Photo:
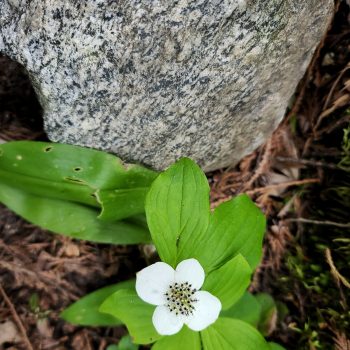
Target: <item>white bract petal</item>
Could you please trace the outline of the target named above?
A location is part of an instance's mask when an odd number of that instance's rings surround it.
[[[138,272],[136,276],[136,291],[139,297],[146,302],[155,305],[163,305],[166,303],[166,299],[165,294],[174,280],[175,271],[171,266],[163,262],[158,262],[151,265]]]
[[[184,260],[177,265],[175,272],[175,281],[179,283],[187,282],[192,285],[192,288],[198,290],[202,287],[205,278],[205,274],[204,270],[200,264],[196,259],[188,259]]]
[[[187,324],[189,328],[195,331],[200,331],[206,328],[217,320],[222,307],[221,303],[219,299],[208,292],[204,291],[199,291],[194,294],[194,298],[198,301],[194,304],[195,308],[192,314],[185,319],[185,323]]]
[[[183,318],[175,315],[176,314],[171,312],[167,306],[157,306],[153,314],[152,321],[155,328],[160,335],[172,335],[178,333],[181,329],[184,323]]]
[[[185,323],[194,331],[201,331],[216,321],[221,310],[221,303],[219,299],[208,292],[204,291],[198,291],[204,283],[205,273],[199,262],[195,259],[187,259],[178,264],[175,271],[169,264],[161,262],[156,263],[142,270],[137,274],[136,281],[136,291],[140,298],[146,302],[157,306],[153,314],[152,321],[157,332],[161,335],[172,335],[178,333]]]

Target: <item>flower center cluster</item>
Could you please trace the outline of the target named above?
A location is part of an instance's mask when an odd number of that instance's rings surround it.
[[[166,306],[169,308],[170,312],[174,312],[177,315],[181,314],[187,316],[193,313],[195,309],[194,305],[198,300],[193,297],[197,289],[192,288],[192,285],[187,282],[182,283],[175,283],[172,285],[170,285],[168,290],[165,294],[167,302]]]

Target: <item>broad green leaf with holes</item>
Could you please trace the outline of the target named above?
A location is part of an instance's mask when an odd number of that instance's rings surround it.
[[[199,332],[195,332],[191,330],[185,326],[183,326],[182,330],[178,333],[174,335],[164,337],[156,342],[151,349],[154,350],[201,350],[201,345],[200,336]]]
[[[260,303],[256,300],[255,296],[249,293],[250,292],[245,292],[243,296],[230,308],[221,312],[221,317],[227,317],[241,320],[248,323],[257,328],[260,318],[261,312],[261,308]]]
[[[270,347],[260,333],[250,325],[242,321],[228,318],[222,318],[220,317],[213,325],[201,332],[201,336],[204,350],[270,350]]]
[[[145,196],[150,185],[158,173],[137,165],[126,165],[118,158],[108,153],[81,147],[62,144],[26,141],[16,141],[0,145],[0,181],[6,184],[32,194],[50,198],[72,201],[98,208],[102,207],[101,219],[112,220],[121,219],[144,212],[143,207]],[[116,190],[130,190],[121,197]],[[106,190],[111,190],[106,195]]]
[[[116,326],[122,324],[121,321],[109,314],[101,313],[99,309],[104,300],[117,291],[126,288],[132,288],[135,284],[134,280],[122,282],[99,289],[85,296],[72,304],[59,315],[66,321],[76,325],[91,326]]]
[[[144,227],[143,219],[138,217],[126,219],[126,220],[110,222],[101,221],[96,219],[98,212],[94,209],[75,202],[69,202],[57,199],[45,198],[19,190],[19,189],[0,183],[0,201],[16,213],[32,223],[56,233],[74,238],[92,241],[101,243],[122,244],[135,244],[149,242],[150,238],[148,230]]]
[[[150,187],[143,187],[141,188],[124,189],[108,190],[99,190],[96,195],[98,200],[101,204],[102,208],[101,214],[99,216],[100,219],[105,220],[115,220],[119,218],[123,218],[142,213],[144,212],[144,201],[147,193]]]
[[[210,273],[206,278],[202,289],[208,291],[220,299],[222,305],[222,309],[225,310],[229,308],[240,299],[249,285],[252,272],[250,266],[244,257],[240,254],[238,254],[220,268]]]
[[[209,186],[206,177],[200,168],[194,162],[187,158],[183,158],[167,169],[165,172],[161,173],[153,183],[147,196],[145,205],[147,220],[153,241],[156,246],[161,259],[174,267],[182,259],[183,251],[190,249],[196,242],[196,238],[200,237],[206,230],[209,222]]]
[[[155,307],[152,305],[148,304],[141,300],[133,289],[124,289],[118,291],[107,298],[102,304],[100,308],[100,312],[109,314],[116,318],[120,319],[126,326],[135,344],[149,344],[161,338],[155,329],[152,323],[152,317]]]

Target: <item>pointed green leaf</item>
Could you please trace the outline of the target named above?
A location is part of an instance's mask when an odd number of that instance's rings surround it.
[[[204,174],[196,164],[185,157],[173,165],[155,180],[146,198],[146,214],[152,237],[162,260],[175,267],[176,263],[188,258],[196,258],[202,265],[207,273],[216,269],[240,253],[246,258],[253,270],[260,261],[262,251],[262,240],[265,227],[265,218],[248,196],[242,195],[222,204],[210,216],[208,199],[209,189],[208,184]]]
[[[127,336],[122,337],[118,344],[118,346],[116,350],[138,350],[139,348],[139,346],[138,346],[133,343],[132,342],[131,338],[128,334]]]
[[[240,299],[249,285],[252,271],[246,259],[240,254],[239,254],[218,269],[212,272],[207,276],[202,289],[208,291],[220,299],[222,305],[222,309],[225,310],[232,306],[236,302]]]
[[[152,185],[146,199],[145,209],[148,223],[152,237],[160,256],[163,261],[175,267],[177,262],[183,259],[182,256],[187,256],[191,250],[193,245],[206,230],[208,225],[209,215],[209,187],[205,175],[195,163],[189,159],[183,158],[159,175]]]
[[[270,342],[268,343],[269,345],[269,350],[286,350],[285,348],[278,344],[276,343]]]
[[[245,292],[241,299],[236,302],[232,307],[226,310],[222,311],[221,316],[224,317],[229,317],[234,319],[238,319],[248,323],[257,328],[260,318],[261,312],[261,308],[260,303],[256,300],[255,296],[249,293],[250,292]]]
[[[205,269],[207,271],[211,271],[219,267],[237,254],[241,253],[248,262],[254,271],[261,258],[262,252],[262,242],[265,229],[265,218],[261,211],[251,200],[247,195],[240,195],[227,202],[223,203],[215,209],[214,213],[210,216],[210,223],[207,231],[203,237],[192,248],[193,252],[192,257],[197,258]]]
[[[107,298],[100,307],[100,311],[111,315],[116,318],[120,319],[126,326],[135,344],[149,344],[163,337],[157,333],[152,323],[152,316],[155,309],[155,306],[143,302],[138,296],[134,290],[128,289],[124,289],[119,291],[118,291]]]
[[[101,305],[105,299],[120,289],[131,288],[135,285],[135,281],[133,280],[122,282],[99,289],[85,296],[65,309],[60,315],[65,321],[78,325],[91,326],[114,326],[122,324],[121,321],[111,315],[106,314],[99,311]]]
[[[219,318],[216,323],[201,332],[201,334],[204,350],[270,350],[269,346],[261,334],[254,328],[248,324],[239,320],[236,320],[228,318]]]
[[[195,332],[191,330],[184,326],[180,332],[174,335],[170,336],[166,336],[159,340],[153,345],[152,350],[201,350],[201,345],[199,332]]]
[[[265,336],[270,335],[274,330],[276,326],[278,314],[277,307],[275,302],[272,296],[266,293],[260,293],[255,296],[261,307],[261,314],[258,326],[259,331]]]
[[[133,244],[149,242],[150,237],[148,232],[138,218],[115,222],[104,222],[96,219],[98,212],[93,209],[77,203],[64,201],[56,199],[45,198],[27,193],[0,183],[0,202],[3,203],[12,210],[30,222],[37,225],[54,232],[74,238],[93,241],[93,242],[119,244]]]

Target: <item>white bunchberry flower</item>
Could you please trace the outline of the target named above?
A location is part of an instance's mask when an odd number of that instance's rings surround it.
[[[163,262],[158,262],[147,267],[136,274],[136,291],[139,297],[146,302],[157,306],[153,314],[152,321],[157,332],[162,335],[171,335],[179,332],[184,324],[194,331],[201,331],[216,321],[221,310],[221,303],[219,299],[208,292],[199,290],[204,283],[205,275],[203,268],[196,259],[187,259],[179,263],[175,270],[169,265]]]

